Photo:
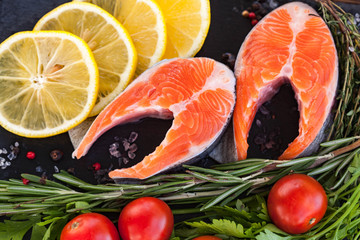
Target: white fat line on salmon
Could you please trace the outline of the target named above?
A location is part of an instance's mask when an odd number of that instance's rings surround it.
[[[284,65],[279,74],[276,78],[278,77],[285,76],[289,78],[290,79],[293,74],[292,61],[293,63],[294,56],[297,52],[296,44],[296,40],[299,33],[303,32],[304,29],[306,29],[304,22],[306,22],[310,19],[313,18],[313,14],[317,16],[317,13],[315,11],[311,11],[307,8],[303,9],[304,8],[299,8],[299,6],[289,7],[288,4],[286,8],[289,13],[290,16],[293,16],[289,25],[293,33],[293,39],[290,45],[289,46],[289,51],[290,55],[289,56],[286,64]]]

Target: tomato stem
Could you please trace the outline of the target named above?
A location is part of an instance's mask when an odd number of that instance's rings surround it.
[[[71,224],[71,229],[74,230],[79,226],[79,222],[73,222],[75,223]]]

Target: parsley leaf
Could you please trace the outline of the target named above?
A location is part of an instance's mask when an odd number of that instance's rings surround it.
[[[46,227],[42,226],[40,226],[37,224],[35,224],[32,230],[31,240],[37,240],[42,239],[45,234],[46,230]]]
[[[38,216],[29,216],[27,220],[4,220],[4,222],[0,222],[0,240],[22,240],[24,236],[35,224],[41,220],[40,216],[36,215]]]
[[[199,222],[187,223],[190,226],[196,228],[199,233],[206,234],[213,234],[218,233],[240,238],[247,237],[253,237],[252,233],[251,228],[244,232],[244,228],[241,224],[237,224],[236,222],[225,219],[213,219],[212,223],[206,223],[202,221]]]
[[[289,240],[292,238],[290,237],[283,237],[274,233],[271,231],[267,229],[265,229],[263,233],[262,231],[259,235],[256,236],[256,240]]]

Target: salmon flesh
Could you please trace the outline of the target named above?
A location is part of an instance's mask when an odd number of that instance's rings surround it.
[[[148,155],[140,162],[132,167],[115,170],[109,173],[110,177],[116,179],[131,178],[144,179],[173,167],[201,157],[210,151],[222,134],[231,119],[235,103],[235,88],[236,80],[232,71],[223,64],[207,58],[182,59],[178,58],[161,62],[143,73],[132,83],[110,104],[96,118],[72,156],[78,158],[85,155],[93,143],[105,132],[117,125],[135,121],[147,117],[154,117],[164,119],[173,119],[173,122],[164,139],[154,152]]]
[[[272,98],[283,83],[290,83],[297,99],[300,117],[299,122],[299,134],[278,159],[291,159],[312,153],[318,146],[325,135],[326,127],[334,101],[337,87],[338,75],[338,61],[336,49],[331,33],[325,23],[315,10],[306,4],[299,2],[294,2],[283,5],[271,12],[256,25],[248,35],[240,48],[235,65],[235,75],[237,79],[237,100],[233,120],[234,133],[237,159],[246,159],[248,147],[247,138],[257,110],[262,104]]]

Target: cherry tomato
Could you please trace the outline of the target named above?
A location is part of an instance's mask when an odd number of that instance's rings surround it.
[[[282,178],[274,184],[269,194],[267,202],[269,215],[275,225],[282,230],[290,234],[298,234],[306,232],[321,220],[325,213],[327,208],[327,197],[322,185],[314,179],[308,175],[300,174],[292,174]]]
[[[207,235],[203,236],[197,237],[193,239],[191,240],[222,240],[221,238],[214,236]]]
[[[108,218],[103,215],[96,213],[86,213],[80,215],[76,217],[66,224],[61,233],[60,240],[120,240],[118,232],[115,226]]]
[[[125,206],[121,213],[119,217],[118,227],[120,235],[123,240],[142,240],[149,239],[149,236],[151,236],[151,240],[165,240],[169,239],[172,233],[174,224],[174,219],[171,210],[167,204],[161,200],[156,198],[150,197],[142,197],[131,202]]]

